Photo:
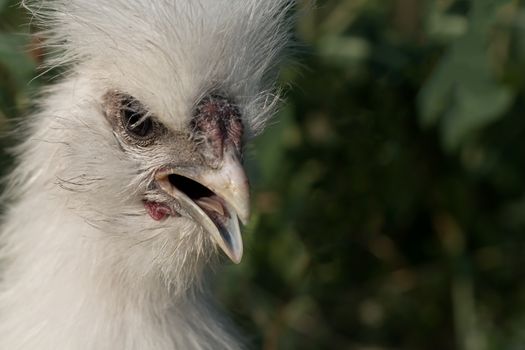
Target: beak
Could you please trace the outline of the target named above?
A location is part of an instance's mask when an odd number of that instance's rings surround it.
[[[203,227],[222,250],[234,263],[240,263],[243,253],[243,244],[239,224],[239,219],[244,225],[248,221],[250,212],[249,203],[249,183],[243,167],[235,151],[225,150],[222,165],[216,169],[209,168],[197,170],[185,167],[170,169],[163,169],[157,172],[155,179],[161,189],[180,203],[182,214],[188,216]]]

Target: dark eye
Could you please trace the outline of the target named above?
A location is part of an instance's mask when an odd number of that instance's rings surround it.
[[[159,125],[152,117],[146,108],[137,100],[130,96],[122,96],[120,102],[120,123],[127,137],[145,146],[153,139],[159,129]]]
[[[146,138],[153,133],[154,129],[154,123],[150,116],[142,110],[138,109],[132,104],[124,104],[122,112],[122,122],[125,129],[128,133],[136,137],[142,138]]]
[[[165,127],[153,116],[149,109],[138,100],[130,95],[114,90],[107,93],[103,96],[104,102],[103,106],[105,116],[112,127],[116,135],[122,138],[129,144],[144,147],[151,145],[154,141],[166,131]]]

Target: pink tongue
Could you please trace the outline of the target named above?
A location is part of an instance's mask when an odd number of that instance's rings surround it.
[[[215,212],[219,214],[221,216],[225,216],[225,209],[223,205],[218,198],[219,197],[214,196],[212,197],[204,197],[197,200],[196,203],[203,209],[211,212]]]
[[[155,220],[158,221],[162,220],[167,216],[171,214],[171,211],[169,207],[160,203],[154,202],[145,201],[144,206],[149,215]]]

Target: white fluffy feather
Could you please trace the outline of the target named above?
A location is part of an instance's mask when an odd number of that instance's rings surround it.
[[[186,124],[196,101],[209,90],[226,91],[235,98],[251,135],[261,131],[275,104],[274,83],[279,62],[288,37],[289,11],[293,3],[285,0],[35,0],[23,2],[45,29],[46,46],[57,51],[48,59],[49,66],[67,66],[67,77],[46,91],[41,100],[39,112],[28,118],[27,138],[16,150],[18,164],[8,179],[7,203],[2,232],[0,303],[0,349],[80,350],[221,349],[237,349],[241,347],[224,322],[215,312],[206,295],[206,272],[216,259],[216,249],[204,232],[191,221],[180,218],[175,224],[159,225],[144,214],[141,198],[152,169],[164,160],[156,155],[129,157],[120,151],[102,112],[102,95],[113,88],[124,91],[140,99],[167,126],[176,129]]]

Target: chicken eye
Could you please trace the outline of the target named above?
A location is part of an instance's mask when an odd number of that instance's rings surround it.
[[[128,141],[142,146],[146,146],[150,144],[161,128],[159,123],[155,121],[151,114],[144,105],[134,98],[128,95],[121,95],[118,117],[120,121],[120,125],[125,137]]]
[[[152,119],[146,114],[136,110],[133,108],[125,107],[122,113],[122,122],[125,129],[127,133],[133,136],[141,138],[146,138],[152,134],[154,130],[154,123]]]
[[[159,136],[166,132],[165,127],[159,122],[156,119],[146,106],[138,100],[130,95],[114,90],[106,93],[103,97],[103,105],[105,117],[112,127],[116,136],[124,140],[129,144],[144,147],[151,145]]]

